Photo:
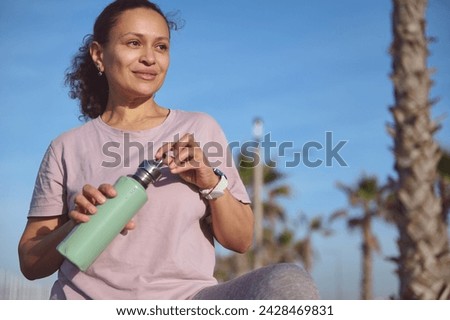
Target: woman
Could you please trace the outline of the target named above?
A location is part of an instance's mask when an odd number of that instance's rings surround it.
[[[279,293],[299,289],[285,284],[293,282],[291,277],[298,277],[303,297],[308,299],[318,297],[313,283],[303,270],[293,265],[279,265],[260,270],[219,286],[213,276],[215,259],[214,239],[226,248],[238,252],[244,252],[251,246],[253,230],[253,217],[248,196],[228,153],[226,138],[217,123],[209,115],[165,108],[155,103],[154,96],[163,84],[169,65],[171,23],[156,5],[145,0],[118,0],[106,7],[96,20],[93,36],[87,38],[67,77],[73,98],[79,99],[83,116],[90,120],[80,127],[67,132],[52,141],[44,157],[37,178],[26,226],[19,244],[19,256],[22,273],[29,279],[45,278],[58,270],[58,278],[52,289],[51,299],[241,299],[282,298]],[[133,173],[144,158],[163,158],[166,165],[163,172],[164,179],[148,188],[149,200],[122,232],[98,258],[86,272],[82,272],[58,253],[56,247],[78,223],[85,223],[96,210],[95,206],[116,195],[113,184],[117,177]],[[213,143],[216,151],[212,156],[204,150]],[[267,281],[262,281],[261,273]]]

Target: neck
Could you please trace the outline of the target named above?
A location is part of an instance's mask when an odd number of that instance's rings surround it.
[[[128,130],[140,130],[149,129],[158,126],[164,121],[170,111],[156,104],[153,99],[145,101],[134,101],[126,103],[113,103],[108,102],[105,112],[101,116],[103,121],[112,127]]]

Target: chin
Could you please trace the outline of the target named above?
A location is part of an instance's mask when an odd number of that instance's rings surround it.
[[[151,98],[156,94],[157,90],[155,89],[151,89],[151,90],[147,88],[147,90],[136,90],[130,95],[134,95],[137,98]]]

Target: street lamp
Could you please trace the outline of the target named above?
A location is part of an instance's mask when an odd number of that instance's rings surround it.
[[[253,124],[253,133],[256,144],[253,181],[253,208],[255,219],[255,223],[254,264],[254,269],[262,267],[263,263],[263,253],[262,249],[263,241],[263,205],[262,200],[263,178],[263,167],[264,169],[263,156],[261,146],[261,142],[263,135],[263,121],[259,118],[255,118]]]

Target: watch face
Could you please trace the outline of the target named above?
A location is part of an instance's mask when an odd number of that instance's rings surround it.
[[[223,176],[226,178],[227,178],[225,174],[220,170],[217,168],[213,168],[214,173],[218,176],[220,177]]]

